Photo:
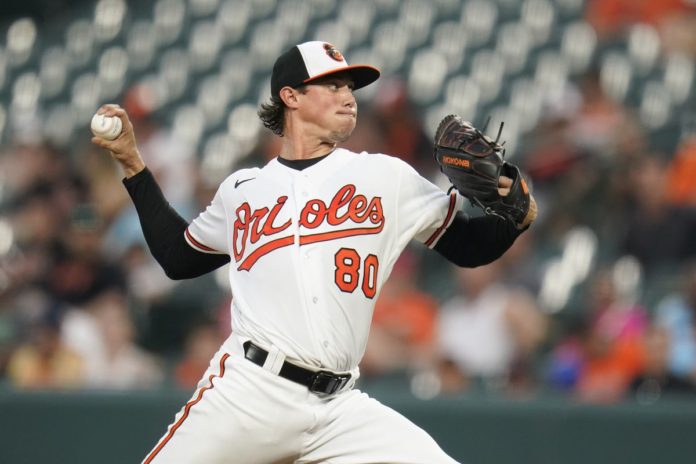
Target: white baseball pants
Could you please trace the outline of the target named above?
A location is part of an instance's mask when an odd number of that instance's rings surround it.
[[[172,425],[145,459],[142,464],[292,464],[327,463],[338,464],[379,463],[402,464],[457,464],[454,460],[446,455],[427,433],[393,410],[357,390],[346,390],[329,397],[320,397],[310,392],[306,387],[280,377],[245,359],[241,347],[233,335],[215,356],[192,398],[176,416]]]

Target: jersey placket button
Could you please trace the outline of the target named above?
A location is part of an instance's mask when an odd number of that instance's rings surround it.
[[[318,301],[318,299],[316,296],[312,298],[313,303],[315,303],[315,305]]]

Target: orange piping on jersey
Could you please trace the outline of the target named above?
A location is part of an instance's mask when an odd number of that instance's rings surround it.
[[[257,260],[263,256],[277,249],[290,245],[294,243],[294,236],[288,236],[270,241],[261,246],[248,255],[247,257],[237,269],[240,270],[250,270]]]
[[[431,236],[425,243],[426,246],[430,247],[434,241],[442,232],[448,225],[453,214],[456,204],[456,194],[452,193],[450,196],[450,202],[448,212],[445,219],[443,223]]]
[[[353,236],[377,234],[383,230],[384,224],[382,222],[379,226],[372,228],[358,228],[327,232],[301,236],[300,239],[300,246],[324,241],[328,241]]]
[[[385,226],[383,222],[376,227],[370,228],[357,228],[341,230],[301,236],[299,242],[300,246],[318,242],[327,241],[354,236],[377,234],[381,232]],[[263,256],[275,250],[292,244],[294,241],[294,236],[287,236],[269,242],[253,251],[242,263],[236,270],[248,270]]]
[[[171,427],[167,435],[147,457],[143,464],[150,464],[155,457],[159,453],[172,437],[188,416],[191,408],[196,404],[201,401],[204,391],[214,388],[213,379],[217,377],[223,377],[225,372],[225,361],[231,356],[225,352],[220,361],[220,371],[218,375],[211,374],[209,377],[209,385],[201,388],[195,400],[189,401],[184,408],[184,413],[180,419]]]
[[[216,253],[220,253],[218,251],[212,248],[206,246],[202,244],[198,241],[192,236],[187,228],[185,231],[185,235],[188,239],[192,245],[193,245],[203,251]]]

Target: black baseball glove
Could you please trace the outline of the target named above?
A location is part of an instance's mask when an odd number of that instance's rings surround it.
[[[522,224],[530,208],[530,196],[528,188],[517,166],[504,160],[504,149],[497,139],[494,141],[484,135],[470,123],[455,115],[448,115],[441,122],[435,134],[434,156],[442,171],[458,191],[475,205],[481,207],[487,215],[496,215],[513,222],[517,225]],[[498,193],[500,175],[513,179],[509,193],[503,197]]]

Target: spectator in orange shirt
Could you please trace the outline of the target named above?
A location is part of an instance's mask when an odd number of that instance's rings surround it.
[[[683,141],[667,168],[666,193],[667,200],[673,205],[696,206],[696,183],[693,182],[696,177],[696,133]]]

